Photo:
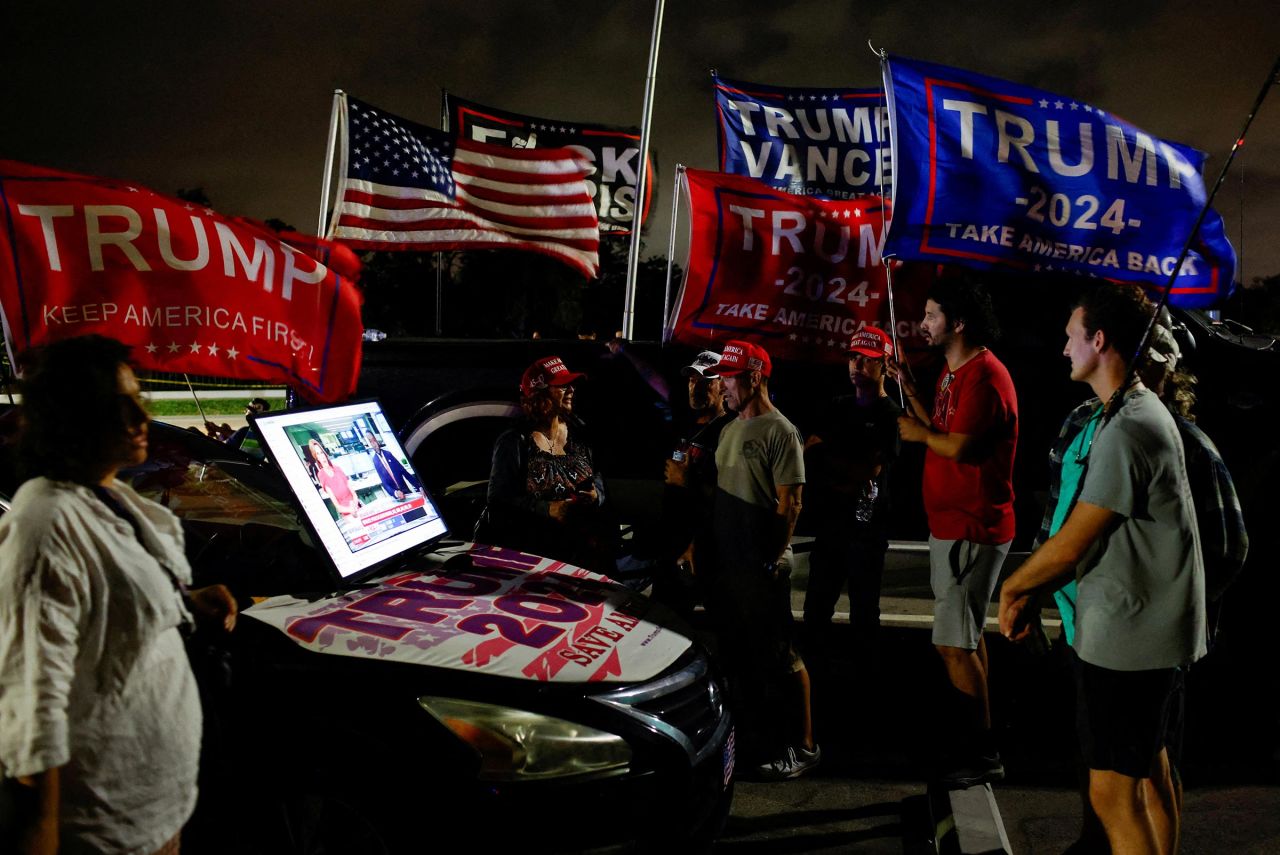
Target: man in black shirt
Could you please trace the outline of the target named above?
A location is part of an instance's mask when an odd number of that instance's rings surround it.
[[[666,462],[663,516],[663,539],[669,555],[674,556],[678,573],[674,579],[660,575],[655,581],[655,598],[682,611],[691,611],[703,586],[695,584],[694,567],[699,563],[704,564],[704,577],[712,572],[711,539],[707,530],[717,479],[715,457],[721,430],[735,415],[725,410],[724,385],[720,377],[704,373],[719,363],[721,354],[704,350],[681,372],[687,381],[689,406],[692,416],[688,436]]]
[[[821,661],[829,649],[831,621],[843,584],[848,579],[853,652],[860,659],[873,662],[879,619],[880,588],[887,546],[888,472],[899,451],[897,421],[902,409],[885,393],[886,361],[895,352],[889,335],[876,327],[865,327],[853,336],[848,348],[848,371],[854,394],[836,397],[827,408],[817,428],[806,440],[805,453],[811,511],[817,519],[815,543],[809,557],[810,571],[804,607],[806,657]]]

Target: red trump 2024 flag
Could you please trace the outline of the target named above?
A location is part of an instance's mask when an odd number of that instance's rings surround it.
[[[93,333],[110,336],[132,346],[136,367],[149,370],[191,373],[290,385],[310,400],[330,403],[353,393],[359,369],[362,335],[359,292],[350,276],[358,274],[359,264],[349,249],[312,237],[299,241],[300,252],[264,226],[237,219],[121,181],[72,174],[10,161],[0,161],[0,305],[4,310],[6,340],[13,354],[59,339]]]
[[[867,325],[884,325],[888,316],[888,297],[882,260],[882,205],[888,205],[879,195],[827,201],[777,191],[751,178],[690,169],[685,172],[691,215],[691,236],[687,271],[672,327],[675,340],[697,346],[728,338],[749,340],[761,344],[775,357],[805,361],[840,361],[846,359],[846,347],[852,334]]]

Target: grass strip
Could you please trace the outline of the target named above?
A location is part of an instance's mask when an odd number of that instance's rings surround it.
[[[200,412],[194,400],[186,399],[163,399],[146,401],[146,409],[152,417],[183,416],[199,416]],[[201,401],[206,416],[243,416],[246,408],[249,404],[251,398],[237,399],[215,398]]]

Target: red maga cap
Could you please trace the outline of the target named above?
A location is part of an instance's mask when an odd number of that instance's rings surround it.
[[[772,367],[770,357],[763,347],[745,341],[731,340],[725,343],[720,361],[717,365],[707,368],[705,372],[706,376],[732,376],[744,371],[760,370],[762,377],[770,377]]]
[[[550,356],[538,360],[525,371],[521,380],[520,387],[522,395],[528,397],[536,390],[543,389],[553,386],[565,386],[580,378],[585,379],[586,375],[582,373],[570,371],[559,356]]]
[[[891,357],[895,354],[893,344],[889,335],[881,329],[869,326],[863,328],[853,335],[847,348],[848,353],[854,353],[874,358],[883,357]]]

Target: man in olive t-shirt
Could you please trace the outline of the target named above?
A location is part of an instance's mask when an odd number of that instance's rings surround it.
[[[791,642],[790,539],[801,508],[801,494],[805,478],[801,437],[796,428],[773,406],[767,391],[772,362],[764,348],[747,342],[728,341],[718,365],[708,371],[724,378],[726,404],[738,414],[722,431],[716,454],[717,488],[712,512],[717,572],[708,601],[718,625],[721,644],[729,672],[738,689],[738,714],[747,743],[757,735],[760,753],[766,758],[755,770],[765,780],[799,777],[819,764],[820,752],[813,738],[808,674]],[[781,710],[777,717],[770,712],[775,695]]]

